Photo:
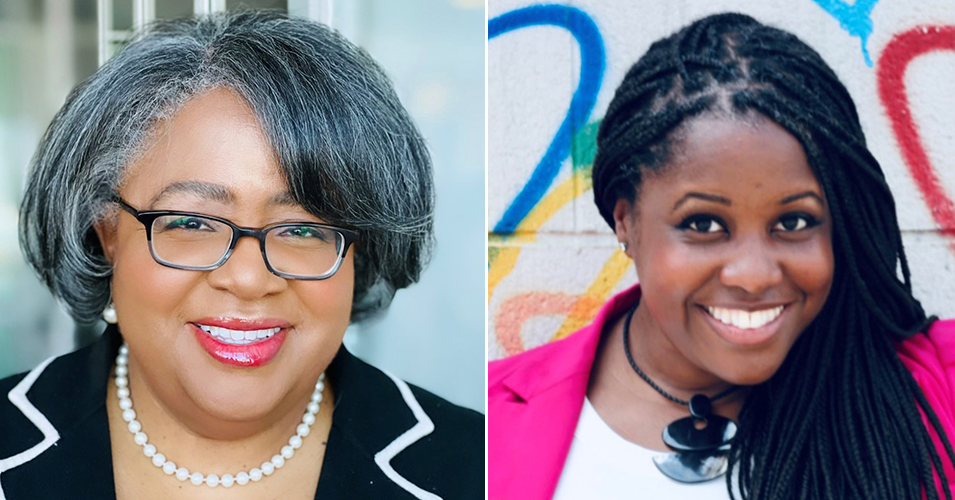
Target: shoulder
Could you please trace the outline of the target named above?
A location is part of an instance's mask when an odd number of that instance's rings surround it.
[[[13,402],[18,400],[15,395],[11,400],[10,395],[29,373],[25,372],[0,379],[0,460],[15,454],[42,440],[42,435],[37,427],[33,425],[20,408]]]
[[[52,498],[61,498],[79,491],[96,492],[87,497],[100,497],[112,488],[108,431],[102,405],[105,388],[93,374],[105,370],[109,367],[95,366],[91,361],[93,348],[87,347],[66,355],[48,359],[29,372],[0,380],[0,487],[0,498],[36,498],[37,490]],[[76,474],[49,474],[49,470],[68,470]]]
[[[563,350],[568,340],[574,337],[574,334],[568,337],[559,341],[549,342],[529,350],[504,358],[492,361],[488,365],[488,383],[489,389],[500,385],[502,380],[511,374],[524,368],[536,365],[540,363],[544,363],[556,352]]]
[[[602,328],[602,324],[592,324],[563,339],[547,343],[525,352],[489,363],[488,368],[488,393],[489,403],[502,397],[509,398],[512,393],[528,396],[539,393],[569,380],[587,376],[591,368]]]
[[[68,386],[64,386],[64,382],[77,377],[75,359],[76,353],[47,359],[30,371],[10,376],[0,380],[0,459],[8,457],[34,445],[43,440],[46,432],[40,432],[52,420],[58,420],[52,410],[59,409],[58,401],[62,396],[59,390],[66,390]]]
[[[328,371],[337,393],[332,427],[346,439],[337,441],[334,436],[330,437],[328,454],[333,452],[350,463],[349,469],[339,474],[342,490],[355,492],[355,481],[372,478],[383,472],[388,479],[406,491],[433,492],[445,498],[483,498],[484,484],[484,416],[480,413],[454,404],[424,389],[408,383],[353,356],[343,349]],[[368,491],[360,494],[380,495],[385,493]],[[358,457],[366,457],[371,460],[364,465],[364,459]]]
[[[91,365],[91,354],[97,344],[93,344],[70,353],[49,358],[30,371],[0,379],[0,435],[4,436],[0,441],[0,459],[10,454],[9,446],[15,441],[19,442],[12,447],[21,449],[24,442],[37,443],[42,437],[39,429],[45,426],[41,423],[46,421],[58,430],[71,423],[86,410],[95,394],[94,385],[90,375],[98,370]]]
[[[932,325],[927,332],[919,333],[895,344],[898,357],[917,383],[942,424],[951,431],[955,431],[955,320],[939,320]]]
[[[896,343],[896,350],[903,363],[917,379],[921,378],[926,382],[930,379],[934,379],[938,383],[955,381],[955,320],[937,320],[926,332],[916,334],[909,338]]]

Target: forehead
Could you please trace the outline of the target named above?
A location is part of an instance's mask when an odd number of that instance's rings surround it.
[[[172,185],[194,183],[203,183],[223,186],[240,198],[253,197],[260,194],[267,196],[286,191],[286,183],[274,151],[253,112],[246,101],[231,90],[218,88],[192,98],[172,117],[157,124],[152,132],[144,153],[127,171],[123,184],[123,194],[144,202],[152,199]]]
[[[677,196],[686,191],[704,190],[735,198],[758,198],[762,196],[774,196],[780,192],[814,190],[822,197],[823,192],[808,163],[803,147],[794,136],[774,122],[762,116],[755,115],[742,119],[725,117],[705,116],[693,120],[686,125],[675,144],[673,155],[665,168],[646,177],[644,183],[654,185],[652,190],[641,189],[642,195],[650,195],[654,192],[671,194]]]

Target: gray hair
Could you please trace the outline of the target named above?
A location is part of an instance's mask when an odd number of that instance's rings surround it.
[[[20,210],[20,245],[30,265],[78,323],[94,323],[110,300],[111,266],[104,255],[92,224],[114,210],[110,200],[122,183],[125,170],[148,145],[153,125],[174,115],[189,99],[218,87],[233,89],[249,103],[274,149],[293,198],[308,211],[329,223],[357,229],[361,237],[354,248],[355,282],[352,321],[359,321],[387,308],[396,290],[417,281],[433,246],[433,189],[430,160],[424,141],[398,99],[387,76],[367,54],[325,26],[272,11],[243,11],[196,19],[158,22],[150,26],[97,72],[73,90],[43,136],[33,160]]]

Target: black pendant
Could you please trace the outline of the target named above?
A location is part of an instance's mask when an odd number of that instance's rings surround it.
[[[710,415],[703,419],[690,416],[675,421],[664,428],[662,437],[665,444],[677,451],[696,451],[713,449],[730,443],[737,433],[737,427],[734,421],[719,415]],[[699,423],[703,424],[703,428],[696,428]]]
[[[698,483],[715,479],[726,473],[728,466],[730,445],[725,445],[719,448],[703,451],[687,451],[678,453],[662,454],[653,457],[654,463],[663,474],[677,481],[685,483]]]

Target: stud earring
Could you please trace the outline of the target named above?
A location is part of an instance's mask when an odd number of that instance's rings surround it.
[[[620,241],[622,242],[619,242],[619,247],[622,252],[627,252],[629,247],[628,248],[628,243],[624,242]]]
[[[115,324],[118,322],[117,315],[114,305],[111,302],[104,310],[102,314],[103,319],[109,324]]]

